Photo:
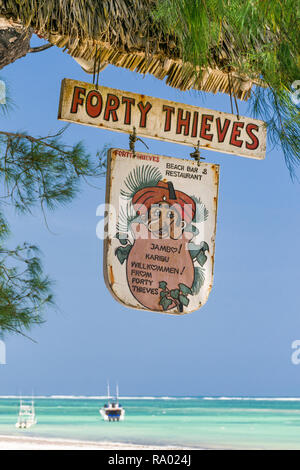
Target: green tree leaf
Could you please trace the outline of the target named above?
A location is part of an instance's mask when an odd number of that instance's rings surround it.
[[[300,117],[298,100],[293,101],[291,86],[300,78],[299,41],[300,34],[299,3],[294,0],[273,1],[245,0],[162,0],[154,3],[154,19],[159,27],[164,26],[166,32],[175,38],[184,63],[193,64],[197,78],[201,80],[201,69],[205,75],[209,67],[231,71],[251,87],[251,82],[261,80],[263,85],[248,91],[250,112],[253,116],[266,122],[269,141],[274,145],[281,144],[286,164],[292,177],[295,176],[295,167],[300,164]],[[230,74],[228,73],[228,85],[230,90]],[[182,81],[186,78],[183,70]]]
[[[0,205],[0,335],[6,332],[12,332],[24,335],[24,330],[29,330],[33,325],[44,322],[43,313],[45,308],[54,304],[51,280],[44,274],[38,248],[32,244],[26,243],[10,249],[6,248],[4,241],[9,235],[9,228],[1,210],[6,206],[10,205],[19,212],[31,214],[36,206],[41,209],[46,223],[46,209],[53,209],[71,202],[80,191],[80,181],[86,181],[86,177],[99,177],[105,174],[105,152],[101,155],[97,154],[95,160],[88,154],[81,142],[72,146],[62,143],[61,138],[67,126],[56,134],[43,137],[34,137],[22,132],[15,133],[2,130],[3,126],[0,132],[0,175],[1,183],[5,190],[2,195]]]

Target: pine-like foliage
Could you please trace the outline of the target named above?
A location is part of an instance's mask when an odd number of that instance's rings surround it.
[[[291,99],[292,84],[300,78],[300,3],[293,0],[182,0],[160,0],[154,14],[154,19],[164,23],[167,31],[174,34],[179,42],[184,60],[195,65],[195,73],[200,75],[206,67],[211,66],[214,59],[218,66],[229,73],[237,73],[250,79],[262,79],[267,88],[256,88],[252,96],[251,105],[256,115],[267,122],[269,135],[272,142],[281,143],[288,168],[292,175],[296,164],[300,162],[300,144],[299,107]]]
[[[6,332],[15,332],[24,334],[24,330],[29,329],[32,325],[43,321],[43,308],[54,303],[50,279],[43,272],[39,251],[37,247],[26,242],[22,245],[15,248],[8,248],[6,244],[9,233],[9,228],[4,216],[4,211],[7,204],[11,205],[18,211],[24,213],[30,213],[35,206],[39,206],[45,217],[45,209],[52,209],[72,201],[80,189],[80,182],[87,177],[103,176],[104,162],[99,154],[96,162],[92,164],[92,158],[86,152],[81,142],[71,147],[60,142],[64,129],[57,134],[53,136],[35,138],[24,133],[13,133],[0,131],[0,176],[1,182],[0,205],[0,334]]]

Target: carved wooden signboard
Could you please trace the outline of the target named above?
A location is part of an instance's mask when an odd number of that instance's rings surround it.
[[[129,307],[173,314],[184,314],[199,309],[206,301],[212,286],[213,278],[219,172],[219,165],[202,162],[199,165],[193,161],[149,154],[116,149],[111,149],[108,156],[106,237],[104,244],[104,275],[107,286],[116,300]]]
[[[193,106],[100,86],[97,88],[91,84],[68,79],[64,79],[62,83],[58,118],[62,120],[120,132],[132,133],[134,126],[138,135],[152,138],[196,147],[199,140],[201,148],[258,159],[264,159],[266,150],[266,130],[265,123],[259,120]]]

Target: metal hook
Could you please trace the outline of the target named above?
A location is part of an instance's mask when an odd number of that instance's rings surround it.
[[[147,145],[141,138],[137,137],[136,133],[136,129],[137,128],[133,127],[133,133],[129,135],[129,147],[132,152],[133,152],[133,156],[135,159],[136,155],[135,148],[135,144],[137,141],[141,141],[145,146],[148,150],[149,148]]]
[[[195,159],[196,162],[197,160],[197,165],[200,166],[200,160],[205,160],[205,157],[201,157],[200,152],[200,141],[198,141],[198,143],[196,147],[194,147],[194,152],[190,153],[190,156]]]

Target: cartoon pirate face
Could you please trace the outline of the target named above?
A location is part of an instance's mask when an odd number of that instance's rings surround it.
[[[154,187],[148,187],[138,191],[134,196],[132,201],[135,209],[148,229],[151,234],[151,238],[166,239],[180,239],[187,224],[193,219],[195,212],[195,203],[192,198],[180,191],[175,191],[172,183],[161,181]]]
[[[182,235],[184,229],[187,223],[183,220],[179,211],[165,202],[161,202],[158,204],[153,204],[148,212],[148,229],[152,234],[153,238],[166,238],[179,239]]]

